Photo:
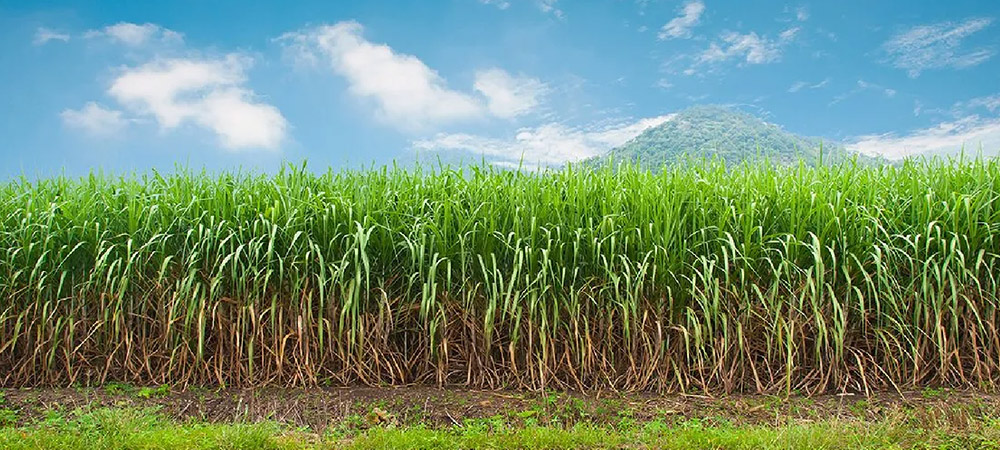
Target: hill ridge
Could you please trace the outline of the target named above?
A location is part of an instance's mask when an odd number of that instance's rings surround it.
[[[673,164],[689,158],[720,158],[728,165],[765,159],[777,164],[790,165],[801,162],[810,165],[848,161],[856,155],[860,161],[866,162],[872,159],[849,151],[841,144],[820,138],[800,136],[742,110],[718,105],[699,105],[682,110],[671,119],[657,126],[647,129],[624,144],[611,150],[604,155],[586,160],[587,165],[605,164],[609,159],[614,165],[627,161],[637,163],[646,167],[656,167]]]

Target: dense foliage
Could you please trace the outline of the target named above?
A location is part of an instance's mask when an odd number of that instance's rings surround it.
[[[821,162],[836,164],[856,158],[863,163],[873,162],[871,158],[851,153],[838,144],[795,135],[745,112],[718,106],[697,106],[682,111],[665,123],[647,130],[625,144],[613,150],[607,155],[587,160],[588,165],[606,164],[609,160],[616,164],[623,162],[636,163],[653,168],[685,162],[691,159],[716,158],[731,166],[747,162],[768,161],[775,164],[790,165],[802,162],[808,165],[816,165]]]
[[[777,391],[864,390],[927,384],[994,386],[1000,379],[999,329],[1000,163],[977,161],[908,163],[898,167],[754,165],[728,169],[719,164],[679,167],[656,173],[631,168],[523,173],[485,168],[458,170],[389,169],[312,174],[303,167],[288,167],[275,175],[175,173],[125,178],[98,176],[8,182],[0,190],[0,383],[12,385],[120,380],[149,383],[305,384],[334,383],[457,383],[480,387],[607,387],[668,390]]]

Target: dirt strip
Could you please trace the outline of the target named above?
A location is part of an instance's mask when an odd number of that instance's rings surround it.
[[[570,424],[581,422],[613,425],[654,420],[691,421],[735,424],[777,424],[792,421],[807,422],[833,418],[877,420],[892,413],[904,412],[914,420],[927,425],[961,426],[972,420],[1000,416],[1000,395],[975,392],[932,389],[867,397],[858,395],[790,396],[734,395],[713,397],[689,395],[658,395],[647,393],[599,393],[492,391],[427,387],[376,388],[364,386],[333,388],[272,388],[251,390],[194,388],[178,391],[164,387],[141,387],[114,384],[99,388],[3,389],[0,398],[0,409],[14,412],[20,423],[32,422],[55,412],[64,414],[101,407],[156,407],[164,414],[177,419],[217,422],[274,420],[319,431],[331,426],[362,428],[382,423],[393,423],[403,425],[458,426],[479,420],[502,420],[507,423]]]

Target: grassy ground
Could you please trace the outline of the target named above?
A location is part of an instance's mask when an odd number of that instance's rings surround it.
[[[445,428],[376,426],[363,431],[347,432],[335,427],[323,433],[291,428],[273,422],[216,424],[199,422],[178,422],[167,419],[151,410],[101,408],[97,410],[66,415],[53,413],[44,419],[25,426],[0,428],[0,447],[12,449],[177,448],[243,448],[247,449],[352,448],[625,448],[639,447],[700,449],[779,448],[1000,448],[1000,423],[995,420],[975,421],[961,428],[921,428],[908,416],[887,417],[877,422],[827,420],[809,423],[791,423],[775,426],[738,426],[726,424],[707,424],[698,420],[665,421],[659,420],[616,427],[581,424],[569,427],[541,425],[512,426],[502,421],[472,421]]]
[[[836,396],[807,397],[745,396],[710,398],[632,394],[586,395],[550,392],[492,392],[422,388],[388,389],[361,388],[317,390],[191,390],[173,393],[170,389],[113,384],[97,389],[24,389],[0,391],[0,448],[28,449],[239,448],[690,448],[736,449],[741,448],[1000,448],[1000,396],[932,389],[882,397]]]

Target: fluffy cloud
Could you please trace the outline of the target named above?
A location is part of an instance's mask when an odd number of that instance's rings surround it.
[[[65,42],[69,41],[71,37],[69,34],[57,32],[53,30],[43,27],[39,27],[36,31],[33,41],[34,45],[43,45],[53,40]]]
[[[125,22],[121,22],[101,29],[88,31],[84,36],[88,38],[105,37],[114,42],[122,44],[129,47],[140,47],[150,43],[175,44],[179,44],[183,42],[183,35],[179,33],[152,23],[138,24]]]
[[[960,69],[977,65],[991,58],[994,54],[993,49],[962,50],[961,45],[965,38],[991,25],[992,18],[973,18],[960,22],[942,22],[934,24],[917,26],[898,33],[882,45],[882,49],[887,56],[887,61],[895,67],[907,71],[910,77],[918,77],[922,71],[931,69],[950,68]]]
[[[450,134],[442,133],[430,139],[420,140],[413,143],[413,148],[417,150],[438,151],[459,151],[478,156],[483,156],[501,165],[515,165],[522,161],[528,166],[552,166],[600,155],[612,148],[619,146],[651,127],[659,125],[671,119],[674,115],[666,115],[606,126],[598,126],[586,128],[575,128],[556,123],[545,124],[537,127],[519,129],[512,139],[499,139],[467,134]]]
[[[799,31],[799,27],[793,27],[782,32],[777,40],[769,39],[754,32],[743,34],[730,31],[723,32],[720,37],[720,42],[713,42],[698,58],[698,63],[712,63],[725,61],[734,58],[740,59],[749,64],[762,64],[774,62],[780,60],[782,52],[784,46],[791,42]]]
[[[441,76],[415,56],[397,53],[389,45],[374,43],[363,38],[363,26],[353,20],[285,34],[278,39],[296,60],[307,65],[326,65],[348,82],[348,92],[370,102],[374,107],[376,117],[387,124],[412,132],[427,131],[447,124],[470,121],[490,116],[511,118],[525,114],[536,108],[547,89],[545,84],[534,78],[512,75],[498,68],[477,71],[473,89],[483,97],[450,88]]]
[[[221,146],[233,150],[252,148],[277,149],[284,139],[287,127],[285,119],[274,106],[257,101],[253,92],[245,87],[245,71],[251,61],[241,56],[232,54],[220,59],[160,59],[135,67],[125,69],[112,83],[108,91],[111,96],[135,114],[153,116],[162,129],[173,129],[187,122],[212,131],[218,138]]]
[[[494,115],[503,118],[512,118],[530,112],[538,106],[540,99],[547,90],[546,85],[537,79],[526,77],[515,77],[500,69],[495,68],[476,72],[474,89],[486,97],[488,110]]]
[[[700,18],[705,9],[704,3],[699,0],[688,1],[681,9],[680,15],[671,20],[662,27],[658,35],[659,40],[663,40],[677,38],[687,38],[691,37],[691,29],[700,23]]]
[[[995,155],[1000,147],[1000,118],[983,119],[976,115],[972,115],[948,122],[944,122],[932,127],[915,131],[903,136],[891,134],[862,136],[856,139],[854,143],[848,145],[849,149],[872,155],[880,155],[890,159],[897,159],[917,155],[954,155],[964,150],[966,154],[973,155],[983,150],[984,154]]]
[[[97,137],[108,137],[113,136],[122,131],[127,125],[127,120],[124,119],[121,111],[109,109],[103,107],[94,102],[88,102],[84,107],[78,110],[66,109],[59,114],[62,119],[64,124],[69,127],[81,130],[89,135]]]
[[[419,59],[411,55],[397,53],[387,45],[373,43],[362,37],[363,27],[357,22],[349,21],[284,35],[280,39],[294,51],[299,59],[314,63],[321,60],[329,65],[335,73],[347,80],[350,93],[374,102],[377,117],[386,122],[408,130],[423,130],[444,123],[473,119],[482,115],[483,111],[477,99],[470,95],[450,89],[443,78]]]

